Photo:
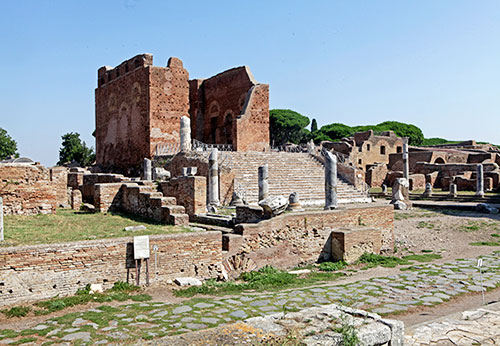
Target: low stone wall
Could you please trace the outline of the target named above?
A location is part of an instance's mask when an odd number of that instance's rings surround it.
[[[133,255],[133,237],[120,238],[47,245],[0,248],[0,306],[53,297],[57,295],[65,296],[73,294],[79,289],[90,283],[101,283],[105,289],[111,287],[114,282],[132,280],[135,274]],[[213,231],[150,236],[150,283],[164,283],[171,278],[192,276],[204,279],[218,277],[222,255],[222,237],[220,232]],[[142,266],[141,283],[145,282],[144,266]],[[156,244],[158,251],[156,257],[153,249]]]
[[[356,205],[329,211],[315,211],[284,214],[258,223],[250,224],[240,224],[236,226],[235,231],[242,239],[225,237],[225,249],[229,251],[227,256],[238,256],[242,255],[254,261],[258,267],[269,265],[284,268],[289,268],[302,263],[311,263],[321,260],[328,260],[332,258],[331,247],[331,232],[337,229],[353,226],[363,226],[381,229],[382,235],[381,251],[392,251],[394,244],[393,224],[394,220],[393,205]],[[236,249],[231,242],[238,242],[242,244]]]
[[[58,167],[48,168],[38,165],[9,163],[7,164],[0,164],[0,196],[3,197],[4,211],[5,214],[22,214],[26,215],[54,213],[60,203],[68,204],[67,186],[67,172],[65,168]]]
[[[86,203],[94,204],[95,203],[94,199],[96,184],[103,183],[111,183],[130,182],[131,179],[119,174],[95,173],[89,173],[83,175],[83,184],[81,188],[83,200]]]

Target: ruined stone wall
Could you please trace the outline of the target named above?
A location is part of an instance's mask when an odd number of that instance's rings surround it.
[[[172,177],[178,177],[182,175],[182,167],[197,167],[197,176],[203,176],[207,179],[206,183],[208,187],[208,153],[203,153],[192,152],[188,153],[179,153],[164,167],[170,172]],[[229,204],[231,200],[234,187],[234,180],[235,174],[225,165],[222,152],[219,157],[219,191],[221,203],[225,205]]]
[[[170,179],[168,182],[163,182],[160,184],[163,195],[175,197],[179,205],[184,206],[187,214],[191,217],[197,214],[206,213],[207,195],[207,185],[205,177],[197,176],[181,176],[179,177]]]
[[[153,62],[152,55],[144,54],[135,57],[124,62],[116,68],[102,67],[98,70],[98,87],[95,91],[96,125],[96,163],[104,168],[119,170],[124,170],[139,165],[145,157],[150,157],[150,143],[149,139],[150,133],[149,93],[150,73],[149,67]]]
[[[73,294],[80,288],[84,288],[86,284],[99,283],[106,289],[111,287],[115,281],[128,281],[133,283],[135,273],[133,257],[133,237],[76,242],[60,244],[0,248],[0,306]],[[217,277],[222,257],[221,233],[210,231],[150,236],[150,283],[163,283],[174,278],[192,276],[205,279]],[[157,260],[156,264],[153,249],[154,245],[158,246]],[[141,276],[141,283],[145,283],[144,270]],[[155,264],[158,272],[154,273]]]
[[[67,203],[66,170],[58,167],[50,169],[40,165],[14,164],[0,164],[0,196],[3,197],[4,211],[5,214],[18,214],[29,215],[41,213],[43,214],[54,213],[60,203]]]
[[[67,190],[68,180],[68,169],[65,167],[53,167],[49,169],[50,175],[51,186],[55,187],[56,195],[56,200],[57,206],[64,204],[67,205],[69,201],[68,200],[68,194]]]
[[[376,165],[370,168],[366,173],[366,183],[372,187],[380,187],[385,183],[387,174],[388,173],[388,169],[386,164],[379,164],[381,165]]]
[[[330,211],[320,211],[285,214],[253,224],[243,224],[237,225],[235,231],[241,235],[240,239],[233,241],[240,241],[241,245],[238,250],[233,250],[233,253],[244,255],[254,261],[259,268],[267,264],[283,268],[289,268],[302,263],[311,263],[321,260],[328,260],[331,256],[331,232],[337,228],[362,225],[369,227],[375,227],[382,230],[382,251],[392,251],[394,243],[393,227],[394,217],[393,207],[385,205],[364,206],[353,206]]]
[[[83,174],[83,184],[81,187],[83,201],[86,203],[95,204],[94,200],[96,184],[109,183],[114,183],[127,182],[131,180],[120,174],[94,173]]]

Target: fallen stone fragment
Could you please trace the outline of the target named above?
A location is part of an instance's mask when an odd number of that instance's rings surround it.
[[[124,231],[139,231],[146,230],[146,227],[143,225],[139,225],[135,226],[128,226],[124,228]]]
[[[176,278],[174,281],[176,284],[182,287],[187,286],[201,286],[202,284],[202,282],[198,279],[191,277],[184,277],[182,278]]]

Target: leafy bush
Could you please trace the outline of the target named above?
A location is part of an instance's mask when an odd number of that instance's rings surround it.
[[[337,262],[324,262],[320,263],[319,268],[319,270],[324,271],[336,271],[344,269],[346,267],[346,263],[343,261],[339,261]]]

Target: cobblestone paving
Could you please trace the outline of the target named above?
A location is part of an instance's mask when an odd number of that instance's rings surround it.
[[[409,331],[405,338],[405,345],[411,346],[430,345],[497,345],[500,340],[500,302],[490,306],[486,306],[472,311],[465,311],[458,314],[420,325]]]
[[[179,304],[170,304],[155,302],[129,304],[118,307],[102,306],[97,308],[49,319],[34,327],[21,332],[24,337],[35,337],[39,340],[58,343],[69,343],[79,339],[84,344],[105,344],[112,341],[122,341],[126,339],[149,339],[203,329],[256,316],[283,311],[291,311],[309,307],[337,303],[359,308],[384,315],[407,311],[413,307],[421,305],[428,306],[436,305],[466,292],[481,292],[480,283],[481,279],[477,266],[477,259],[465,259],[439,265],[431,263],[411,266],[397,275],[370,279],[347,284],[289,290],[281,292],[206,299],[195,298]],[[500,253],[483,256],[482,282],[485,287],[494,288],[500,285]],[[9,331],[0,331],[0,343],[9,344],[18,339],[9,338]]]

